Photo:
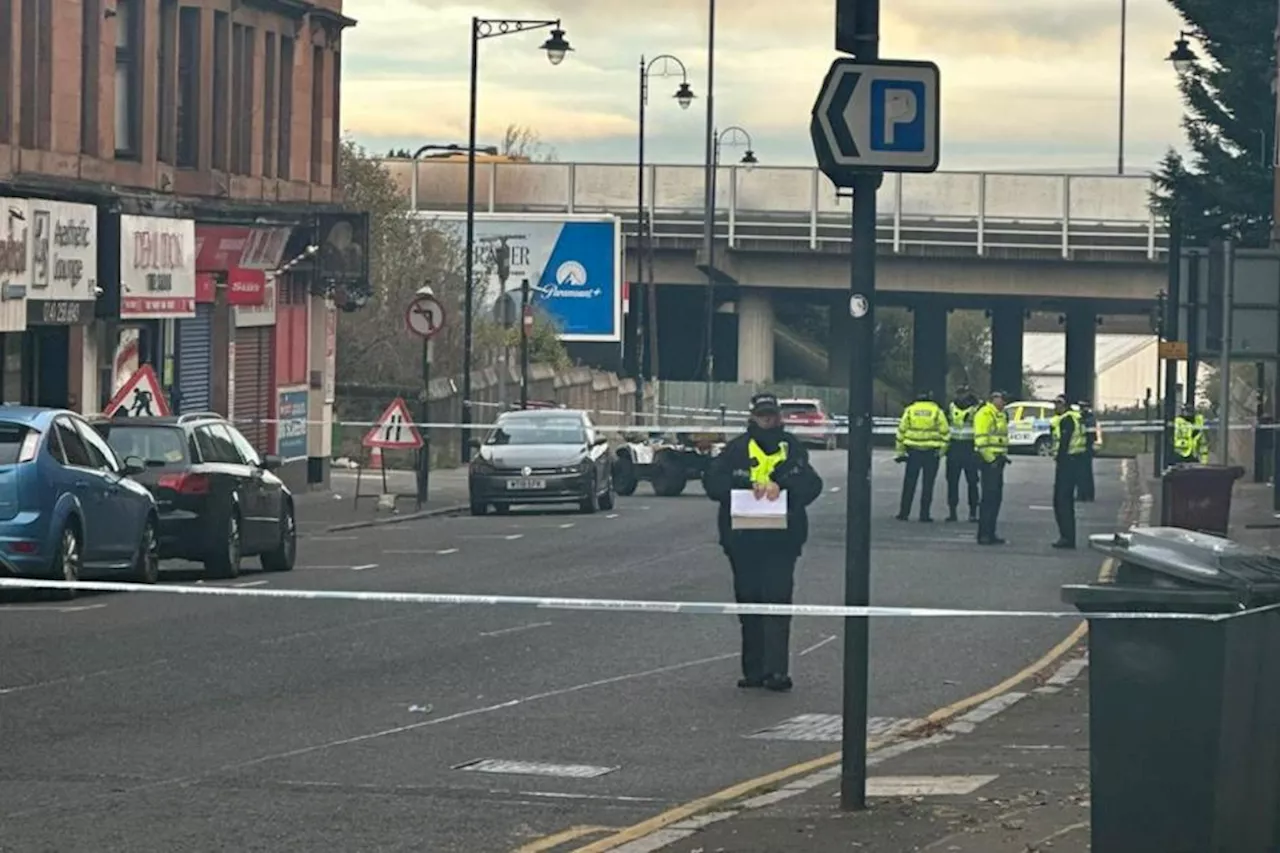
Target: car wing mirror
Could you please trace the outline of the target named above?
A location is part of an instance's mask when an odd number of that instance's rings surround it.
[[[282,464],[282,460],[278,455],[272,454],[267,454],[262,457],[260,468],[270,471],[280,468]]]
[[[146,470],[146,462],[140,457],[131,455],[126,457],[122,460],[123,464],[122,473],[126,476],[134,476]]]

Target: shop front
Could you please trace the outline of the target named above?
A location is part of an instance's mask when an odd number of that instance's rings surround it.
[[[95,206],[33,199],[28,202],[32,251],[30,286],[26,302],[27,331],[22,352],[23,400],[36,405],[80,409],[86,401],[93,408],[97,356],[96,339],[91,330],[98,292],[98,212]]]
[[[178,321],[176,351],[177,411],[234,411],[234,400],[222,386],[234,371],[234,360],[228,358],[230,347],[218,345],[220,340],[229,341],[231,336],[218,333],[230,326],[229,317],[241,307],[253,308],[262,307],[266,300],[266,275],[277,268],[292,230],[286,227],[254,227],[230,225],[209,225],[197,223],[195,232],[197,284],[196,316]]]
[[[174,361],[176,324],[180,319],[196,317],[195,224],[193,220],[144,216],[120,215],[119,220],[120,293],[118,322],[114,333],[113,394],[143,364],[151,365],[161,380],[165,393],[172,399],[175,390]]]
[[[264,284],[262,305],[239,306],[232,309],[234,320],[234,334],[228,359],[231,368],[230,397],[231,418],[242,433],[261,454],[274,453],[276,433],[273,422],[276,399],[276,368],[275,347],[276,335],[277,283],[274,276],[268,276]]]
[[[22,357],[24,344],[23,333],[27,327],[26,298],[31,281],[32,253],[29,201],[25,199],[0,197],[0,403],[23,403],[23,382]]]

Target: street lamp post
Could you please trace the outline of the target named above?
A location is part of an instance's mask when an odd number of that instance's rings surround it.
[[[416,213],[418,206],[419,187],[418,160],[425,154],[431,152],[460,153],[468,149],[463,146],[456,144],[443,145],[433,144],[426,144],[417,149],[411,157],[412,172],[410,194],[410,211]],[[484,146],[479,149],[481,153],[492,154],[497,154],[497,148],[493,146]]]
[[[566,39],[560,20],[488,19],[473,17],[471,23],[469,98],[469,129],[467,155],[467,194],[465,236],[464,321],[463,363],[462,458],[464,462],[469,461],[472,414],[472,358],[474,295],[476,163],[478,65],[479,44],[483,40],[547,28],[551,29],[550,37],[541,45],[552,65],[559,65],[572,49]]]
[[[673,97],[682,109],[688,109],[695,97],[688,81],[687,67],[677,57],[663,53],[647,62],[642,55],[640,59],[638,122],[638,170],[636,292],[632,297],[632,309],[635,313],[635,409],[636,423],[641,424],[644,406],[645,382],[644,362],[646,326],[656,329],[656,298],[651,296],[646,309],[645,297],[656,285],[652,282],[645,283],[644,267],[649,241],[649,226],[646,222],[645,209],[645,155],[646,111],[648,99],[648,83],[654,67],[660,61],[676,63],[683,78]],[[652,341],[652,357],[656,367],[656,332]],[[667,76],[665,67],[659,76]]]
[[[1120,37],[1118,95],[1119,102],[1118,113],[1118,174],[1123,175],[1125,170],[1125,124],[1126,90],[1127,34],[1127,10],[1128,0],[1120,0]]]
[[[704,334],[706,346],[704,370],[706,379],[705,394],[705,407],[710,410],[713,405],[714,363],[715,270],[714,261],[714,235],[718,170],[721,150],[728,136],[739,133],[745,140],[745,152],[740,163],[749,169],[758,163],[749,131],[735,125],[718,132],[713,128],[711,135],[711,168],[708,180],[708,195],[704,218],[704,252],[707,271],[707,302]]]

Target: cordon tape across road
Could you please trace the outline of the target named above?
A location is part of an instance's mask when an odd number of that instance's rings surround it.
[[[230,597],[322,601],[378,602],[396,604],[530,607],[536,609],[710,615],[758,615],[824,618],[1029,618],[1044,619],[1221,621],[1234,618],[1235,614],[1125,612],[1083,613],[1075,611],[1023,610],[988,610],[873,606],[749,604],[660,600],[603,599],[366,591],[275,589],[198,585],[152,585],[107,581],[65,581],[19,578],[0,578],[0,589],[47,589]],[[1280,609],[1279,604],[1261,610]]]

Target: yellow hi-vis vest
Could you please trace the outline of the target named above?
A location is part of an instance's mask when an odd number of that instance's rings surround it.
[[[1192,420],[1180,415],[1175,418],[1174,425],[1173,446],[1175,454],[1183,458],[1196,458],[1201,464],[1208,463],[1208,450],[1206,438],[1204,434],[1205,425],[1203,416],[1198,414]]]
[[[946,417],[941,408],[934,402],[925,400],[913,403],[905,409],[899,423],[896,439],[896,451],[900,454],[908,450],[945,450],[948,444],[950,431]]]
[[[1074,422],[1074,426],[1067,450],[1068,455],[1077,455],[1084,454],[1087,449],[1087,439],[1082,417],[1079,412],[1069,410],[1061,415],[1056,415],[1051,418],[1051,455],[1056,457],[1059,452],[1061,437],[1061,420],[1068,417]]]
[[[1008,416],[1004,411],[998,410],[992,403],[985,403],[974,416],[974,435],[975,449],[983,461],[989,463],[993,462],[999,457],[1008,455]]]
[[[951,428],[950,439],[954,441],[973,442],[973,427],[972,423],[973,417],[977,410],[978,406],[960,407],[953,401],[950,406],[950,422]]]
[[[755,440],[751,438],[748,445],[748,453],[752,463],[750,470],[750,477],[753,484],[768,484],[772,482],[771,476],[774,471],[787,457],[787,441],[780,442],[778,450],[771,454],[765,452]]]

